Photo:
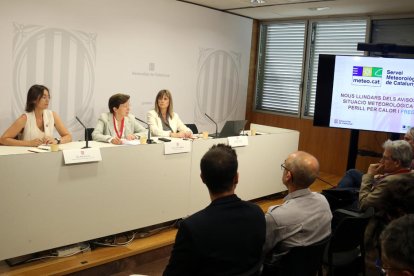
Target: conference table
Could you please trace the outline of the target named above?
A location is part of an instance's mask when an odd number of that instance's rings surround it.
[[[204,153],[213,145],[219,143],[228,143],[228,138],[196,139],[191,142],[191,151],[177,154],[164,154],[164,142],[132,146],[119,146],[93,141],[89,143],[92,148],[99,148],[102,161],[66,165],[63,156],[65,150],[79,149],[86,145],[84,141],[74,142],[60,145],[60,151],[56,152],[32,153],[25,147],[14,147],[0,146],[0,173],[1,177],[0,192],[0,230],[0,260],[7,259],[32,253],[142,228],[185,217],[207,206],[210,202],[208,191],[200,178],[199,162]],[[248,145],[236,148],[239,164],[239,181],[235,193],[244,200],[251,200],[284,191],[286,188],[281,181],[281,166],[288,154],[298,149],[299,132],[293,130],[250,124],[261,135],[247,136]]]

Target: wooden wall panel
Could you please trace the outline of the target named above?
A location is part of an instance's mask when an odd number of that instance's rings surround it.
[[[377,153],[382,154],[383,150],[382,145],[386,140],[390,138],[390,136],[388,133],[378,132],[364,131],[360,131],[359,135],[359,139],[358,148],[360,149],[372,151]],[[358,156],[356,164],[356,168],[360,169],[361,171],[366,172],[369,164],[379,162],[379,158],[375,157],[363,156]]]
[[[297,130],[300,132],[299,145],[299,150],[306,151],[316,156],[320,162],[321,167],[321,171],[337,175],[341,175],[345,172],[347,161],[349,138],[350,131],[348,130],[314,127],[312,120],[295,118],[285,116],[262,113],[252,111],[248,120],[255,123],[291,129]]]

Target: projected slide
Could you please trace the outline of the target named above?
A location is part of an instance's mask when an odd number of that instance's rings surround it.
[[[382,129],[388,132],[403,133],[407,131],[410,127],[414,126],[414,60],[410,59],[381,58],[371,57],[355,57],[337,56],[335,62],[335,68],[331,109],[330,126],[333,127],[372,130]]]

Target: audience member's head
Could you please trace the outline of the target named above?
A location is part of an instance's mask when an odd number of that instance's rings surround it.
[[[300,189],[307,188],[314,182],[317,177],[319,173],[319,163],[317,159],[312,155],[306,152],[301,151],[297,151],[289,155],[282,166],[284,170],[282,178],[283,183],[287,186],[289,185],[295,187],[295,189]]]
[[[411,128],[410,128],[404,136],[404,140],[408,142],[409,143],[413,150],[414,152],[414,127],[413,127]]]
[[[383,268],[388,275],[414,275],[414,214],[409,214],[393,221],[385,228],[380,237],[381,241],[382,263]]]
[[[237,156],[235,150],[229,146],[224,144],[218,144],[213,146],[206,152],[202,158],[200,163],[201,175],[202,180],[206,184],[208,188],[210,193],[214,195],[218,195],[224,193],[234,191],[235,185],[238,181],[238,171],[237,173],[238,165]]]
[[[405,168],[409,168],[411,164],[413,158],[413,154],[412,149],[409,143],[403,140],[394,140],[396,141],[386,140],[383,145],[384,150],[383,157],[380,162],[383,164],[383,173],[391,173],[400,169]]]
[[[409,213],[414,213],[414,174],[408,173],[410,174],[400,174],[398,178],[393,178],[389,180],[380,195],[379,200],[376,201],[374,208],[379,211],[381,215],[385,220],[387,222],[393,220],[402,216]]]

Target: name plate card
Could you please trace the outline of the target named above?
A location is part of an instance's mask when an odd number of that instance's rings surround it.
[[[173,141],[166,143],[164,143],[164,153],[165,155],[181,153],[186,153],[191,152],[191,142],[187,140],[183,140],[179,139],[175,140],[175,138]]]
[[[248,137],[246,136],[231,136],[233,137],[228,137],[228,144],[232,147],[239,147],[248,146]]]
[[[66,165],[71,164],[81,163],[92,162],[97,162],[102,161],[101,153],[99,148],[88,148],[84,149],[75,149],[63,150],[64,161]]]

